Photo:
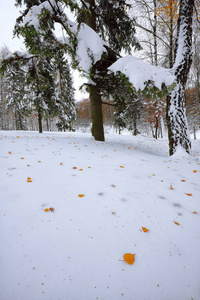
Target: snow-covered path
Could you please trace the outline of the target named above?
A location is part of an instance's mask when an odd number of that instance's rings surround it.
[[[95,142],[90,134],[76,133],[44,133],[40,135],[34,132],[10,132],[0,131],[0,197],[1,201],[0,214],[0,236],[1,240],[0,251],[1,266],[0,279],[0,300],[41,300],[91,300],[95,299],[110,300],[124,299],[129,300],[179,300],[200,299],[200,156],[200,140],[192,141],[193,146],[191,155],[185,154],[180,148],[174,157],[169,157],[167,140],[156,140],[125,135],[120,136],[113,134],[106,135],[106,143]],[[125,253],[136,253],[134,265],[128,265],[122,258]],[[54,208],[53,212],[43,210],[48,208]],[[148,232],[143,232],[142,227],[148,228]]]

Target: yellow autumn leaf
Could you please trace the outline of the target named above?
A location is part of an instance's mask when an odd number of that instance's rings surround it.
[[[131,265],[134,263],[135,258],[135,254],[127,253],[123,255],[124,261]]]
[[[143,232],[148,232],[149,230],[147,228],[143,227],[142,228]]]
[[[177,222],[173,222],[177,225],[181,225]]]
[[[124,168],[124,166],[120,166],[120,168]]]
[[[78,194],[78,197],[82,198],[83,196],[84,198],[84,194]]]
[[[21,157],[21,159],[24,159],[24,157]]]
[[[49,208],[44,209],[45,212],[49,212],[49,211],[53,212],[54,210],[55,209],[51,207]]]
[[[60,166],[61,165],[64,163],[60,162]]]

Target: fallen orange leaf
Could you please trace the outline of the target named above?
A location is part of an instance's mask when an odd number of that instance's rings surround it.
[[[73,169],[77,169],[77,167],[73,167]]]
[[[24,159],[24,157],[21,157],[21,159]]]
[[[123,255],[124,261],[131,265],[134,263],[135,258],[135,254],[127,253]]]
[[[147,228],[143,227],[142,228],[143,232],[148,232],[149,230]]]
[[[124,166],[120,166],[120,168],[124,168]]]
[[[55,209],[51,207],[49,208],[44,209],[45,212],[51,211],[52,213],[54,210]]]
[[[12,154],[11,151],[8,151],[9,154]]]
[[[185,182],[185,180],[180,180],[183,182]]]
[[[193,195],[190,193],[186,193],[186,195],[191,196]]]
[[[79,171],[83,171],[83,169],[79,169]]]
[[[170,189],[173,190],[172,184],[171,186],[170,184]]]
[[[83,195],[85,194],[79,194],[78,197],[80,197],[80,198],[85,196]]]
[[[181,225],[177,222],[173,222],[177,225]]]
[[[27,182],[32,182],[31,178],[29,177],[27,177]]]
[[[194,210],[193,214],[197,214],[196,210],[195,212]]]
[[[193,170],[193,173],[197,173],[197,170]]]
[[[60,166],[61,165],[64,163],[60,162]]]

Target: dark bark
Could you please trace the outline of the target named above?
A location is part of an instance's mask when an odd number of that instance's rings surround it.
[[[180,3],[180,9],[178,23],[178,29],[175,52],[175,62],[174,67],[176,79],[176,86],[174,90],[170,92],[167,98],[167,124],[168,128],[169,148],[169,154],[173,155],[176,151],[177,146],[180,145],[189,153],[191,146],[190,138],[186,116],[185,107],[185,88],[187,80],[188,75],[192,61],[192,24],[193,10],[194,0],[182,0]]]
[[[96,140],[100,141],[104,141],[105,140],[104,136],[103,121],[103,117],[102,106],[101,95],[100,95],[98,86],[94,85],[89,85],[90,105],[92,124],[92,134],[95,139]],[[96,31],[96,21],[95,8],[95,4],[94,0],[85,0],[87,1],[84,1],[88,3],[90,8],[85,17],[85,23],[89,26],[95,31]],[[91,76],[94,76],[96,72],[95,67],[94,65],[91,72]]]
[[[42,115],[40,109],[38,109],[38,121],[39,129],[39,133],[42,133]]]
[[[95,139],[96,140],[100,141],[104,141],[105,140],[104,136],[103,123],[103,119],[102,106],[101,95],[99,94],[99,90],[97,86],[91,85],[89,86],[90,102],[90,107],[92,123],[92,134]]]
[[[169,23],[170,29],[170,40],[169,55],[169,67],[172,68],[173,66],[173,61],[174,63],[173,58],[173,19],[172,4],[172,0],[170,0],[170,25]]]
[[[157,47],[157,0],[154,0],[154,23],[153,28],[154,44],[154,65],[156,65],[157,67],[158,62]]]

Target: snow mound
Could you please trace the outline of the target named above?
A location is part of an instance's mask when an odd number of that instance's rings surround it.
[[[129,79],[129,80],[133,85],[135,87],[136,91],[140,90],[144,90],[145,86],[145,82],[149,81],[149,80],[153,81],[156,87],[160,90],[161,90],[162,83],[165,83],[167,87],[174,83],[175,79],[175,75],[174,77],[173,72],[171,69],[167,69],[160,67],[154,66],[142,61],[135,57],[131,55],[124,56],[126,57],[121,58],[109,67],[109,70],[115,73],[119,71],[126,75]]]

